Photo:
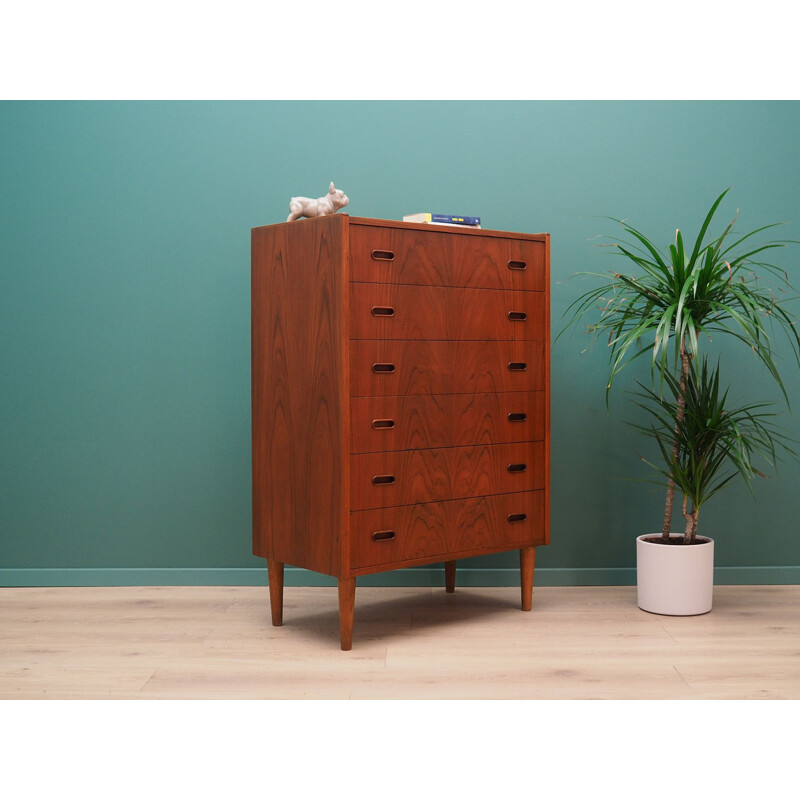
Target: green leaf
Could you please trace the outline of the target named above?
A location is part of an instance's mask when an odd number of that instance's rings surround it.
[[[728,187],[715,201],[707,215],[702,225],[689,260],[689,264],[694,264],[701,247],[703,239],[713,217],[721,202],[731,187]]]
[[[662,251],[643,233],[627,223],[614,219],[623,232],[606,251],[609,257],[626,260],[626,272],[580,273],[598,281],[595,287],[579,295],[564,312],[570,318],[567,327],[582,320],[592,343],[599,337],[607,347],[609,370],[605,400],[622,370],[643,354],[649,351],[651,375],[660,396],[668,390],[667,376],[679,376],[681,346],[695,359],[702,357],[701,348],[720,333],[753,351],[780,388],[788,407],[789,399],[775,356],[774,332],[780,328],[786,336],[796,364],[800,367],[800,333],[797,316],[788,307],[798,298],[784,269],[762,260],[779,246],[786,246],[790,241],[757,243],[755,236],[775,226],[762,226],[744,234],[734,231],[735,220],[724,227],[722,233],[703,244],[718,209],[729,188],[718,196],[706,214],[688,259],[681,229],[675,228],[675,240]]]
[[[778,449],[796,459],[797,455],[788,444],[792,440],[772,424],[775,413],[764,410],[771,404],[763,403],[732,405],[728,398],[729,390],[721,388],[719,364],[712,370],[705,358],[699,364],[690,369],[685,388],[673,374],[664,377],[670,392],[662,396],[639,382],[640,391],[635,394],[637,405],[647,413],[651,420],[649,425],[633,425],[644,435],[655,440],[663,460],[663,466],[654,465],[657,471],[672,480],[697,510],[738,475],[750,487],[753,477],[762,473],[753,462],[752,455],[757,454],[770,465],[775,463]],[[673,452],[673,446],[677,448],[677,456]]]

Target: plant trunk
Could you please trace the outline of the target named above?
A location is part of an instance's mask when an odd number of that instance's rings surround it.
[[[682,513],[686,521],[686,526],[684,536],[684,544],[692,544],[696,534],[699,509],[695,506],[691,512],[687,512],[687,505],[688,499],[684,494],[682,505]]]
[[[684,536],[684,544],[693,544],[696,536],[699,510],[695,507],[691,513],[683,513],[686,520],[686,526]]]
[[[677,400],[677,408],[675,429],[675,436],[672,451],[673,458],[677,460],[679,455],[678,438],[678,432],[684,417],[685,401],[685,393],[687,385],[690,366],[690,356],[686,350],[684,339],[680,347],[681,370],[680,387],[680,395]],[[664,517],[662,529],[662,541],[668,542],[671,529],[673,508],[675,492],[675,485],[673,480],[669,477],[667,488]]]

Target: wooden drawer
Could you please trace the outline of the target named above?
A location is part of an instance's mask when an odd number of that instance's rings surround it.
[[[545,400],[544,391],[471,394],[422,395],[374,397],[355,397],[351,399],[351,452],[356,453],[511,442],[543,439],[545,430]]]
[[[351,565],[354,570],[386,566],[407,566],[414,562],[422,563],[478,555],[482,553],[525,546],[545,544],[547,540],[544,510],[544,491],[531,491],[442,502],[422,503],[416,505],[352,512],[350,536]]]
[[[350,343],[350,387],[352,396],[399,395],[530,391],[544,388],[545,371],[544,342],[464,342],[442,341],[389,341],[357,340]]]
[[[375,227],[350,223],[351,280],[361,282],[381,282],[425,285],[504,289],[544,290],[546,281],[546,250],[544,241],[532,239],[518,239],[490,235],[478,235],[433,227],[411,228]]]
[[[523,491],[543,488],[545,478],[544,443],[540,441],[504,444],[397,451],[356,455],[351,457],[351,510],[358,510]]]
[[[546,329],[544,294],[540,292],[513,291],[390,284],[350,283],[350,297],[351,339],[440,339],[463,340],[541,340]]]

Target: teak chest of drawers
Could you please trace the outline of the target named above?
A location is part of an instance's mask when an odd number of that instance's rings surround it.
[[[535,547],[549,542],[549,236],[383,221],[340,214],[252,229],[252,383],[253,553],[267,559],[273,625],[282,624],[284,563],[337,577],[342,650],[351,648],[356,577],[360,575],[443,561],[447,591],[454,591],[457,559],[515,549],[520,550],[522,609],[531,608]]]

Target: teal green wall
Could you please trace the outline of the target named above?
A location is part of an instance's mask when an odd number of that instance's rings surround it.
[[[553,326],[582,285],[565,279],[575,271],[608,266],[592,237],[611,231],[600,215],[623,217],[667,243],[678,225],[691,234],[720,190],[733,186],[721,220],[740,208],[743,227],[787,220],[786,235],[800,238],[800,103],[796,102],[7,102],[0,104],[0,313],[2,394],[0,400],[0,583],[265,583],[264,562],[250,554],[249,228],[285,220],[290,195],[323,193],[331,179],[349,194],[351,215],[398,219],[406,212],[440,210],[482,215],[485,228],[552,233]],[[557,341],[552,358],[552,545],[538,551],[537,583],[631,583],[635,535],[660,527],[661,495],[623,479],[639,476],[638,445],[620,422],[629,407],[618,392],[607,414],[604,403],[605,354],[602,347],[582,355],[585,340],[575,333]],[[756,501],[740,486],[711,502],[701,517],[702,532],[717,538],[718,582],[796,582],[800,576],[800,467],[789,462],[775,479],[758,484]],[[465,562],[464,583],[508,583],[517,579],[514,553]],[[746,394],[781,399],[747,353],[731,352],[729,369]],[[440,583],[438,569],[364,578],[368,582]],[[800,412],[799,375],[785,355],[789,392]],[[800,247],[779,256],[798,284]],[[786,418],[787,429],[800,439],[799,416]],[[294,572],[288,582],[317,582],[310,573]]]

